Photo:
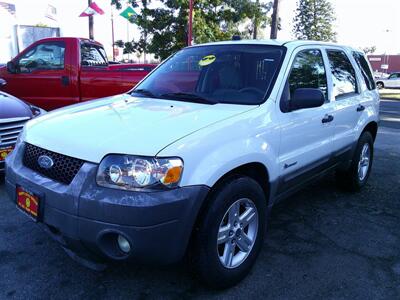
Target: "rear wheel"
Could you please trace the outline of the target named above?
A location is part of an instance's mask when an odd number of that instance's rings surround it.
[[[360,137],[350,166],[348,170],[344,171],[338,171],[336,175],[337,175],[337,179],[340,185],[351,191],[357,191],[361,189],[366,183],[369,177],[371,170],[373,159],[373,140],[372,136],[370,132],[366,131]]]
[[[376,84],[378,89],[383,89],[384,87],[384,86],[383,82],[377,82],[377,84]]]
[[[213,193],[203,214],[194,237],[192,253],[191,253],[194,270],[201,281],[214,288],[225,288],[236,284],[246,276],[254,264],[263,244],[266,220],[266,200],[263,190],[256,181],[248,177],[235,177],[225,182]]]

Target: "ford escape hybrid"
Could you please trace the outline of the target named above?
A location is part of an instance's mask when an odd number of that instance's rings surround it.
[[[244,278],[254,264],[263,244],[268,214],[273,204],[302,187],[312,179],[328,171],[335,170],[342,185],[356,192],[367,183],[372,166],[374,141],[377,133],[379,98],[369,64],[362,53],[347,47],[316,42],[232,41],[199,45],[186,48],[172,56],[151,73],[129,93],[73,106],[53,112],[28,122],[21,134],[15,149],[6,161],[6,185],[8,193],[18,208],[39,223],[71,254],[82,262],[96,262],[110,260],[160,263],[173,263],[187,256],[199,278],[212,287],[229,287]]]

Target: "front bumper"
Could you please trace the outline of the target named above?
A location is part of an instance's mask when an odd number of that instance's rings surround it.
[[[51,235],[64,247],[73,251],[79,256],[92,260],[107,258],[114,260],[137,260],[141,262],[166,264],[179,261],[185,253],[198,212],[209,190],[207,186],[189,186],[166,191],[148,192],[135,192],[99,187],[95,181],[97,165],[90,163],[84,164],[70,185],[61,184],[43,176],[30,169],[26,168],[22,163],[24,144],[19,144],[7,158],[6,171],[6,188],[11,200],[16,202],[16,187],[20,186],[40,196],[42,203],[42,217],[40,222]],[[123,236],[131,243],[131,251],[128,255],[119,250],[117,242],[118,233]]]

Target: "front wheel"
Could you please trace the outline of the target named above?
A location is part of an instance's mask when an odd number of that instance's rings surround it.
[[[201,281],[214,288],[226,288],[237,283],[247,275],[254,264],[263,244],[266,220],[266,202],[264,191],[256,181],[248,177],[236,177],[225,182],[213,193],[203,214],[194,237],[193,246],[191,255],[194,270]]]
[[[384,87],[384,86],[383,82],[377,82],[377,84],[376,84],[378,89],[383,89]]]
[[[348,170],[344,171],[337,171],[337,177],[338,181],[341,185],[349,190],[354,191],[359,191],[366,183],[369,177],[371,171],[373,159],[373,138],[370,132],[364,132],[359,139],[354,155],[353,159],[350,166]]]

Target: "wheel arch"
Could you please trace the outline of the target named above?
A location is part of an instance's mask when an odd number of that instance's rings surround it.
[[[271,189],[270,174],[267,168],[263,163],[259,162],[252,162],[243,164],[232,169],[221,176],[210,189],[197,214],[192,231],[188,245],[187,252],[192,244],[193,238],[205,213],[210,205],[213,194],[217,192],[219,188],[223,186],[225,182],[239,176],[247,176],[253,179],[259,183],[264,192],[265,197],[268,205],[270,201],[271,193]]]
[[[367,131],[370,132],[372,136],[374,141],[375,141],[377,135],[378,127],[378,123],[374,121],[370,121],[372,122],[367,123],[365,127],[363,129],[360,136],[365,132]]]

